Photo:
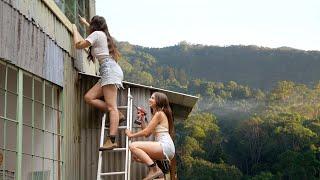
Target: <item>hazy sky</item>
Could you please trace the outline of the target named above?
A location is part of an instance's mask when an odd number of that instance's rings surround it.
[[[237,45],[254,45],[270,47],[276,47],[287,46],[300,49],[309,50],[320,50],[320,0],[96,0],[96,13],[105,17],[107,21],[111,35],[121,41],[127,41],[133,44],[149,47],[161,47],[174,45],[181,41],[186,41],[193,44],[216,45],[220,46]]]

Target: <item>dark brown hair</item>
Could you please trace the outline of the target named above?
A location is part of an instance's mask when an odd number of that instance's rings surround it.
[[[158,92],[154,92],[153,94],[155,98],[156,107],[155,108],[156,112],[161,111],[163,111],[165,114],[168,120],[169,128],[169,133],[172,138],[174,137],[174,130],[173,117],[171,107],[170,107],[168,98],[164,93]],[[153,113],[155,113],[154,111]]]
[[[109,54],[117,61],[118,61],[121,55],[117,48],[115,43],[109,32],[108,27],[106,23],[106,21],[104,17],[100,16],[95,16],[91,19],[89,28],[91,33],[95,31],[102,31],[106,34],[108,43]],[[91,53],[91,46],[89,49],[89,53],[88,58],[89,60],[93,60],[93,57]]]

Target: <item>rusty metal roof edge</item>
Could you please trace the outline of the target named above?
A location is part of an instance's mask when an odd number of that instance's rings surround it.
[[[144,85],[130,82],[126,81],[123,81],[124,84],[126,84],[134,86],[146,88],[150,89],[157,90],[161,91],[175,94],[194,99],[194,102],[192,106],[194,106],[196,102],[199,98],[200,97],[195,96],[182,93],[169,90],[159,88],[151,86]],[[88,74],[84,72],[77,72],[81,75],[90,76],[97,78],[99,78],[101,77],[96,75],[90,74]]]

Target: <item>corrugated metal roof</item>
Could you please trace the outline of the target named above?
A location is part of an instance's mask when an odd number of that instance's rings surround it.
[[[196,103],[198,99],[198,97],[191,95],[186,94],[168,90],[163,89],[151,86],[144,85],[130,82],[126,81],[123,81],[124,85],[128,85],[132,87],[138,87],[150,89],[155,91],[159,91],[165,93],[168,97],[170,101],[170,103],[172,103],[184,106],[191,108],[193,108]],[[79,72],[80,75],[85,76],[91,76],[95,78],[100,78],[100,76],[89,74],[83,72]]]

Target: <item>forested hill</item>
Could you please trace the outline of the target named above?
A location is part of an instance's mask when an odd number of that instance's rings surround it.
[[[177,45],[163,48],[148,48],[132,45],[122,41],[119,45],[122,52],[126,57],[130,63],[142,64],[142,70],[154,76],[158,76],[161,72],[165,79],[174,77],[183,86],[185,80],[199,79],[207,81],[224,82],[234,81],[240,84],[259,89],[268,90],[275,86],[277,81],[287,80],[312,86],[317,83],[320,77],[320,51],[306,51],[285,47],[275,49],[255,46],[235,46],[221,47],[215,46],[193,45],[183,42]]]
[[[118,46],[123,56],[119,63],[125,72],[125,80],[200,96],[199,100],[192,113],[186,121],[175,121],[175,141],[178,177],[183,180],[204,179],[259,180],[289,179],[296,180],[305,179],[316,180],[320,179],[320,60],[320,52],[305,51],[288,48],[269,49],[252,46],[236,46],[222,47],[182,44],[164,48],[148,48],[136,46],[121,41]]]

